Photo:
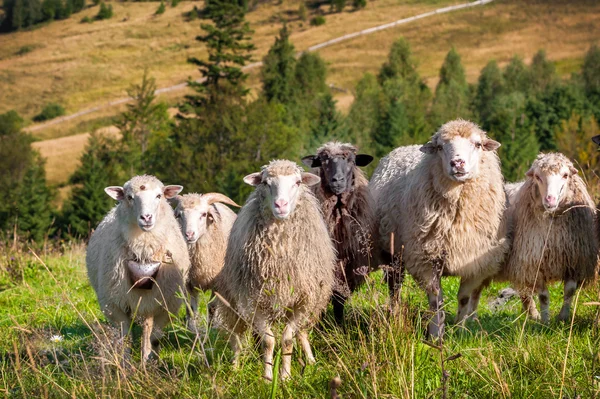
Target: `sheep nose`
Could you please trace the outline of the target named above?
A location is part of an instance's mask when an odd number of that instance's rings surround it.
[[[140,220],[141,218],[144,222],[148,223],[152,222],[152,214],[148,214],[140,216]]]
[[[188,240],[192,240],[194,238],[195,234],[195,232],[191,231],[185,233],[186,237]]]
[[[288,205],[288,202],[286,200],[282,199],[279,199],[275,201],[274,204],[276,208],[282,208]]]
[[[465,165],[465,161],[461,159],[454,159],[450,161],[451,168],[452,167],[460,169],[463,169]]]
[[[557,200],[556,196],[548,195],[545,197],[545,201],[547,204],[552,206],[556,204]]]
[[[332,183],[343,183],[345,179],[345,177],[341,175],[334,175],[331,180]]]

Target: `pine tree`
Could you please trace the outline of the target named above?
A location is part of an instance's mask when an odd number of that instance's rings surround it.
[[[199,36],[195,39],[206,44],[209,56],[207,61],[196,58],[190,58],[189,62],[198,66],[201,73],[205,80],[201,83],[189,82],[190,87],[196,91],[197,95],[187,96],[187,106],[182,110],[185,112],[203,105],[218,103],[220,97],[226,96],[234,101],[238,101],[246,95],[248,91],[243,84],[248,76],[241,69],[251,58],[250,52],[254,49],[254,45],[250,42],[251,31],[248,24],[245,20],[244,9],[238,3],[231,0],[210,0],[205,7],[204,14],[213,24],[201,24],[201,28],[207,33],[203,36]]]
[[[393,43],[386,62],[381,67],[378,77],[379,82],[383,85],[385,81],[399,78],[411,82],[416,82],[420,80],[417,70],[417,63],[413,58],[409,43],[405,38],[402,37]]]
[[[495,99],[504,93],[504,81],[502,73],[495,60],[492,60],[483,68],[480,74],[473,102],[473,110],[475,114],[479,116],[479,122],[484,130],[489,130],[490,126],[490,117],[494,112],[493,108]]]
[[[104,216],[114,205],[114,201],[104,192],[104,188],[111,185],[121,185],[126,178],[119,173],[115,163],[117,145],[115,141],[92,133],[85,152],[81,158],[81,165],[70,179],[70,183],[74,185],[70,198],[66,200],[62,210],[59,224],[63,234],[81,238],[88,237],[89,233],[94,229]]]
[[[526,66],[521,58],[517,56],[514,56],[504,70],[504,80],[506,93],[518,92],[529,93],[531,86],[529,73]]]
[[[351,106],[348,116],[345,120],[344,133],[343,140],[351,142],[359,147],[364,152],[374,151],[372,138],[379,123],[385,114],[386,106],[386,99],[384,93],[375,76],[367,72],[357,84],[355,98]]]
[[[336,102],[330,93],[325,93],[320,96],[317,106],[318,116],[311,127],[311,135],[309,147],[311,149],[315,149],[322,145],[322,144],[335,138],[339,128],[340,128],[340,121],[341,117],[336,108]]]
[[[440,78],[436,88],[435,97],[432,108],[431,119],[432,125],[437,127],[446,122],[458,118],[468,119],[470,117],[469,102],[469,88],[467,83],[464,69],[459,55],[455,48],[452,48],[447,55],[443,64],[440,70]]]
[[[600,120],[600,47],[595,45],[590,48],[586,54],[581,72],[585,93],[593,107],[596,120]]]
[[[546,54],[544,50],[539,50],[533,58],[529,73],[531,90],[535,93],[538,93],[543,91],[558,83],[558,77],[556,73],[556,69],[554,64],[546,58]]]
[[[409,130],[409,122],[404,104],[401,101],[393,100],[390,105],[387,113],[375,131],[372,138],[372,145],[375,150],[376,157],[382,157],[386,155],[395,148],[401,145],[409,144],[410,140],[408,132]]]
[[[39,154],[35,153],[32,161],[23,178],[19,195],[19,200],[17,204],[17,225],[20,235],[34,241],[41,243],[47,234],[51,234],[51,226],[53,222],[53,210],[52,203],[54,196],[53,192],[47,187],[45,174],[44,163]]]
[[[598,147],[590,138],[600,134],[600,129],[597,120],[592,116],[584,117],[574,112],[568,120],[563,120],[557,129],[555,135],[557,149],[571,159],[576,165],[582,169],[589,182],[592,177],[600,175],[600,157],[598,157]]]
[[[322,93],[326,93],[328,90],[326,82],[327,69],[325,61],[316,53],[311,53],[305,52],[300,57],[297,62],[295,70],[295,76],[296,86],[303,97],[309,99],[318,97]]]
[[[263,85],[263,93],[268,101],[277,101],[283,104],[291,104],[294,94],[294,75],[296,63],[294,47],[289,40],[289,33],[286,25],[284,25],[274,43],[267,54],[263,59],[263,66],[261,70],[261,74]]]

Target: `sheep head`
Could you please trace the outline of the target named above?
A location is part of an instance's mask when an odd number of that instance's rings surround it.
[[[439,130],[432,136],[431,141],[421,147],[420,151],[434,156],[438,156],[441,160],[443,169],[448,178],[460,183],[466,182],[470,179],[477,177],[479,170],[479,166],[483,158],[483,151],[493,151],[500,147],[500,143],[488,138],[485,132],[481,130],[478,126],[471,122],[459,119],[447,123],[441,126]]]
[[[160,215],[162,203],[178,194],[184,188],[179,185],[171,185],[165,186],[156,177],[147,175],[133,177],[132,179],[125,183],[123,187],[119,186],[111,186],[105,188],[105,192],[112,198],[120,202],[120,206],[126,208],[130,219],[129,222],[133,225],[137,223],[140,229],[147,232],[153,229]]]
[[[337,195],[352,191],[354,184],[354,166],[366,166],[373,160],[372,156],[364,154],[357,154],[357,148],[351,144],[335,142],[328,142],[318,149],[316,155],[310,155],[302,158],[302,162],[307,166],[313,168],[320,168],[320,175],[323,179],[322,183],[325,188]]]
[[[547,212],[553,212],[557,210],[563,201],[568,195],[568,186],[570,178],[578,173],[578,172],[571,161],[567,157],[560,153],[551,153],[547,154],[539,154],[529,170],[526,172],[526,176],[534,181],[537,187],[537,191],[541,198],[541,204]]]
[[[320,183],[320,178],[314,174],[303,172],[297,164],[291,161],[283,160],[274,160],[267,165],[262,167],[262,171],[253,173],[244,177],[244,182],[255,187],[263,186],[266,190],[266,197],[269,202],[270,208],[275,218],[281,220],[287,219],[293,212],[296,206],[298,197],[302,189],[301,185],[310,186]]]
[[[225,195],[218,193],[206,193],[204,194],[186,194],[182,196],[177,195],[172,201],[177,204],[175,211],[175,215],[179,223],[188,244],[194,244],[205,234],[210,226],[219,215],[219,210],[213,205],[216,203],[221,203],[234,206],[239,207],[235,202]]]
[[[592,141],[596,144],[600,146],[600,135],[597,135],[592,137]]]

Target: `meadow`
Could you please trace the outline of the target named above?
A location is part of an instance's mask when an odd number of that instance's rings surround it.
[[[597,317],[598,286],[594,285],[580,291],[576,298],[572,323],[551,321],[547,326],[527,319],[516,297],[503,304],[491,305],[504,285],[494,284],[483,293],[479,320],[471,322],[464,328],[453,325],[458,280],[451,278],[444,280],[448,328],[442,347],[424,341],[422,320],[427,307],[424,293],[408,278],[403,288],[400,307],[393,315],[388,311],[387,292],[380,272],[370,275],[366,284],[350,301],[345,329],[334,325],[331,308],[310,336],[317,361],[313,366],[304,365],[299,348],[295,349],[292,365],[292,377],[287,383],[263,381],[260,352],[251,336],[247,336],[239,369],[232,369],[227,337],[206,325],[204,315],[202,332],[197,336],[185,330],[182,311],[175,316],[162,341],[161,358],[144,370],[140,369],[139,328],[134,329],[134,348],[132,363],[123,365],[121,361],[123,346],[116,343],[116,335],[101,314],[94,293],[86,278],[83,243],[68,243],[37,250],[23,248],[15,250],[10,241],[2,249],[0,277],[0,392],[4,397],[75,398],[97,397],[184,398],[325,398],[333,397],[352,398],[550,398],[592,398],[600,395],[599,340]],[[556,315],[562,298],[560,285],[551,288],[551,313]],[[335,391],[330,393],[330,383],[337,377],[342,381]],[[442,384],[442,360],[446,377]],[[209,297],[204,294],[202,310]]]

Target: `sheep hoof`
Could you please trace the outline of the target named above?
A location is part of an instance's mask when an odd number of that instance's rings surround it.
[[[557,317],[557,321],[562,322],[570,322],[570,316],[568,313],[564,312],[561,311]]]
[[[283,381],[287,381],[289,380],[291,376],[289,372],[283,371],[282,371],[280,376],[280,380]]]
[[[309,365],[313,365],[317,362],[316,361],[314,357],[307,357],[306,359],[306,363]]]

